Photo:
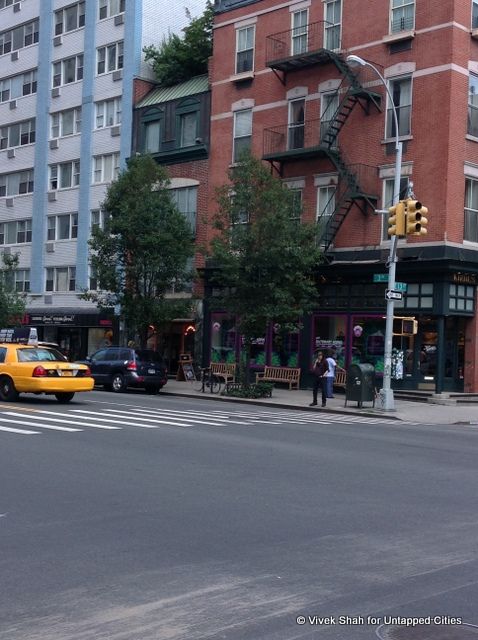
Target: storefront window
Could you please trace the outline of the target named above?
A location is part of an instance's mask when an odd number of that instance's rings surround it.
[[[250,360],[250,366],[255,367],[264,367],[266,363],[266,353],[265,349],[266,341],[266,337],[264,336],[253,340],[251,345]],[[242,340],[243,350],[243,355],[245,356],[244,346],[244,342]]]
[[[299,330],[288,332],[281,331],[279,326],[275,325],[272,329],[272,342],[271,365],[274,366],[290,367],[294,368],[298,367],[299,335]]]
[[[236,329],[234,319],[230,318],[223,314],[213,314],[212,319],[211,344],[211,362],[221,362],[234,363],[236,360]]]
[[[325,352],[332,351],[334,359],[336,360],[338,366],[344,368],[346,364],[346,338],[347,316],[316,316],[314,320],[314,330],[313,351],[320,350]]]
[[[352,345],[351,364],[368,363],[373,365],[377,374],[383,375],[384,365],[385,331],[385,319],[381,317],[364,317],[354,316],[352,319]]]

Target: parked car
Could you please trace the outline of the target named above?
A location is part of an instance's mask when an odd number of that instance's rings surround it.
[[[156,393],[167,383],[167,369],[160,354],[152,350],[146,349],[137,349],[122,347],[106,347],[94,353],[83,362],[89,366],[96,385],[102,385],[105,389],[123,393],[128,387],[138,387],[143,388],[150,393]]]

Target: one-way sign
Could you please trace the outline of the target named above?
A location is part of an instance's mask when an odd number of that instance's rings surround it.
[[[385,295],[386,299],[390,300],[391,299],[398,300],[402,300],[403,298],[403,293],[400,291],[393,290],[387,289]]]

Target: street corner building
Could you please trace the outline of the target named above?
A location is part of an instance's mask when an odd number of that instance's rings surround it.
[[[261,158],[296,196],[300,219],[316,223],[326,262],[318,266],[317,283],[321,302],[310,318],[304,318],[301,331],[279,340],[273,327],[265,328],[264,337],[255,344],[252,365],[259,369],[266,365],[297,366],[309,373],[315,349],[331,349],[340,367],[366,362],[374,365],[378,388],[383,374],[388,256],[390,245],[388,208],[394,204],[396,142],[402,142],[403,155],[399,171],[400,199],[418,200],[428,212],[420,233],[398,238],[395,304],[395,316],[417,321],[393,330],[392,386],[400,390],[478,392],[476,289],[478,279],[478,4],[478,0],[389,0],[323,0],[215,0],[214,53],[210,73],[211,96],[210,207],[214,208],[212,192],[244,148]],[[209,286],[206,269],[205,292],[205,351],[212,360],[236,360],[242,345],[233,321],[215,303],[213,286]],[[374,65],[356,66],[351,54]]]

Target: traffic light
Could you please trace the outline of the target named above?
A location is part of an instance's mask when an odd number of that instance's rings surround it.
[[[426,226],[428,222],[427,218],[425,217],[428,212],[428,209],[422,205],[422,203],[416,200],[409,199],[405,201],[406,211],[406,235],[427,235],[427,230]]]
[[[411,317],[393,317],[393,327],[392,331],[393,335],[407,336],[411,336],[417,334],[418,330],[418,322],[415,318]]]
[[[390,218],[389,216],[388,223],[389,226],[388,231],[388,236],[405,236],[405,205],[402,200],[395,205],[389,208]]]

